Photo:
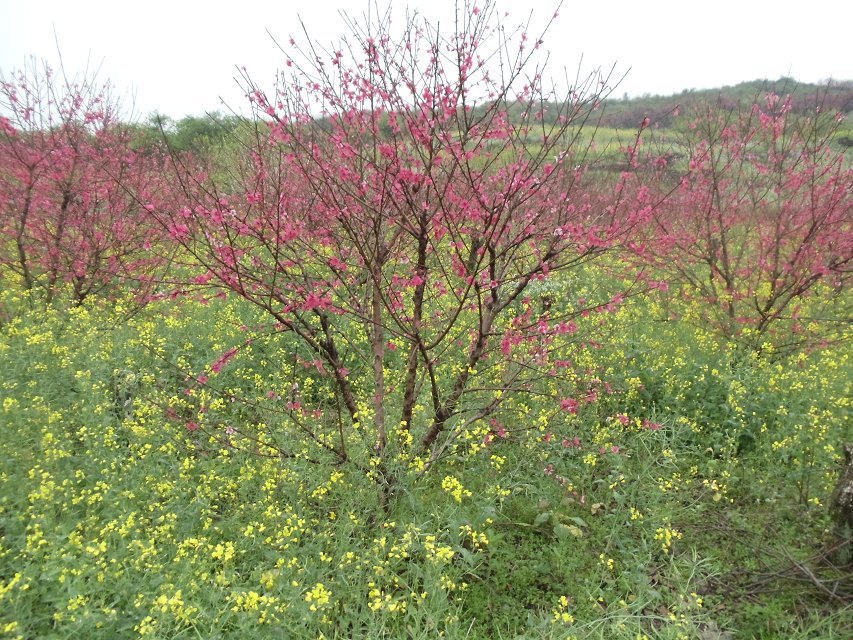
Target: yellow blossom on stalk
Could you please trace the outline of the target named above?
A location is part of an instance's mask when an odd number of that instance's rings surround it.
[[[433,563],[449,563],[453,558],[455,554],[452,548],[448,546],[436,544],[436,536],[432,535],[427,535],[424,541],[424,549]]]
[[[677,529],[667,526],[665,527],[659,527],[656,531],[654,539],[661,543],[662,550],[667,553],[669,552],[674,541],[683,538],[683,534]]]
[[[469,490],[465,489],[461,482],[456,477],[448,475],[442,480],[442,487],[444,491],[451,495],[457,503],[461,503],[463,497],[470,497],[473,495]]]
[[[322,583],[318,582],[304,597],[305,602],[310,604],[309,610],[316,611],[329,603],[332,594]]]
[[[272,569],[264,572],[261,576],[260,580],[260,584],[267,589],[272,589],[276,581],[280,574],[280,570],[276,569]]]
[[[554,623],[561,624],[570,624],[575,621],[574,617],[567,611],[570,604],[570,600],[567,596],[563,595],[558,600],[557,604],[552,610],[552,619]]]
[[[218,544],[212,549],[211,557],[216,560],[220,560],[225,563],[232,559],[235,555],[235,548],[232,542],[228,541],[228,542]]]
[[[489,543],[488,536],[483,532],[479,532],[475,530],[469,525],[460,525],[460,531],[464,538],[469,539],[471,548],[476,551],[486,547]],[[487,526],[492,521],[487,521]]]
[[[442,589],[447,593],[454,591],[457,587],[453,580],[447,576],[442,574],[440,578],[440,584]]]
[[[235,603],[231,610],[234,612],[256,613],[258,624],[268,624],[281,621],[277,614],[285,612],[286,606],[274,596],[261,595],[254,591],[244,592],[230,598]]]
[[[151,616],[147,616],[134,627],[134,630],[141,636],[151,635],[155,633],[157,628],[157,620]]]

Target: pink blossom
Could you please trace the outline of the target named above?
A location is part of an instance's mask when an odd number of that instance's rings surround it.
[[[560,406],[562,410],[567,411],[573,414],[577,413],[579,405],[578,401],[572,398],[563,398],[560,402]]]
[[[325,309],[330,305],[330,299],[326,296],[321,296],[318,294],[312,292],[307,295],[302,305],[302,309],[306,311],[310,311],[318,308]]]
[[[212,372],[217,374],[221,372],[222,368],[236,355],[237,351],[237,347],[233,347],[220,356],[220,358],[211,365]]]

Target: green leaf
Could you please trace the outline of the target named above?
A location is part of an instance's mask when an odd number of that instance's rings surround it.
[[[571,535],[578,538],[583,537],[583,533],[581,529],[573,525],[567,525],[559,523],[554,526],[554,533],[559,539],[564,539]]]
[[[539,513],[536,517],[533,522],[533,526],[541,526],[547,523],[551,519],[552,513],[551,511],[544,511],[546,512]]]

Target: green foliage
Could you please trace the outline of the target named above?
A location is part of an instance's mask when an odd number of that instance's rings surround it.
[[[16,310],[3,323],[0,344],[0,529],[0,632],[9,637],[143,636],[156,637],[510,637],[541,638],[846,637],[851,631],[849,603],[830,599],[795,570],[808,565],[818,578],[845,590],[844,576],[811,560],[830,527],[826,510],[841,441],[850,436],[851,359],[849,340],[810,354],[743,353],[689,322],[689,303],[651,296],[635,297],[618,312],[578,320],[599,326],[602,348],[572,353],[587,371],[612,385],[597,403],[554,414],[552,397],[536,396],[514,402],[505,437],[458,442],[458,450],[423,476],[411,470],[387,513],[379,506],[369,468],[315,464],[316,449],[295,449],[292,456],[272,455],[228,427],[293,448],[296,425],[266,392],[286,393],[297,380],[303,393],[326,393],[317,370],[281,367],[289,342],[272,339],[255,311],[238,300],[162,300],[129,319],[122,303],[110,309],[91,303],[69,310],[28,311],[25,299],[7,289],[2,308]],[[242,348],[217,374],[210,369],[220,354],[236,344]],[[764,577],[778,575],[772,590]]]
[[[201,116],[187,116],[177,121],[166,115],[155,113],[148,117],[147,121],[134,127],[136,147],[147,148],[165,143],[173,152],[182,153],[190,152],[198,156],[205,156],[214,153],[232,140],[237,132],[247,124],[247,119],[233,115],[224,115],[218,112],[214,112]]]
[[[627,99],[617,100],[611,99],[604,102],[602,124],[622,128],[635,129],[647,115],[655,126],[666,128],[672,125],[675,107],[688,108],[698,105],[714,104],[727,110],[747,107],[755,102],[757,98],[769,93],[785,96],[791,94],[794,98],[793,107],[795,113],[802,114],[813,113],[816,106],[820,106],[823,112],[849,114],[853,109],[853,85],[849,82],[801,83],[792,78],[781,77],[776,80],[753,80],[730,86],[702,89],[685,89],[678,94],[666,96],[648,94]]]

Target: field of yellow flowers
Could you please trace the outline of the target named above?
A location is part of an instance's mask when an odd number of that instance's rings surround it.
[[[776,352],[769,343],[759,352],[727,343],[705,329],[677,293],[636,296],[613,313],[580,319],[595,342],[571,354],[577,369],[596,382],[597,400],[562,412],[533,395],[510,400],[520,423],[474,428],[441,465],[408,468],[389,508],[377,504],[374,479],[354,466],[318,464],[309,448],[300,448],[297,423],[276,422],[273,403],[286,403],[296,387],[303,395],[324,392],[316,371],[292,369],[288,342],[265,328],[259,313],[231,298],[159,300],[138,311],[128,303],[89,303],[69,309],[29,306],[24,295],[7,287],[0,306],[0,638],[614,638],[618,639],[845,638],[853,634],[852,578],[831,561],[835,536],[828,506],[840,465],[842,443],[851,437],[851,336],[810,350]]]

